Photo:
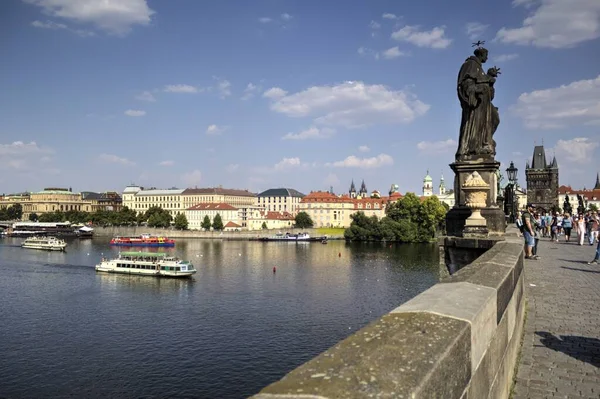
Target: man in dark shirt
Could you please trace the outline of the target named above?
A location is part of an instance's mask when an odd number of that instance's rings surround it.
[[[527,206],[527,211],[523,213],[522,217],[524,242],[525,258],[528,259],[535,260],[539,259],[539,256],[533,254],[533,248],[535,245],[535,221],[533,217],[533,213],[535,209],[535,205],[530,203]]]

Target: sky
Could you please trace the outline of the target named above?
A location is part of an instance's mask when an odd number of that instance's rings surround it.
[[[525,184],[525,162],[531,159],[534,145],[544,144],[549,160],[555,155],[560,168],[560,183],[580,188],[593,186],[600,166],[600,0],[401,1],[397,0],[205,0],[3,0],[0,7],[0,193],[41,190],[45,187],[72,187],[74,191],[122,190],[130,183],[156,188],[221,186],[258,192],[275,187],[290,187],[305,193],[333,188],[336,193],[347,192],[352,180],[385,193],[396,183],[400,192],[421,192],[423,178],[429,169],[436,191],[442,174],[450,187],[454,176],[448,165],[453,162],[458,140],[461,110],[456,93],[457,74],[463,61],[473,53],[472,42],[483,39],[491,57],[485,67],[500,66],[494,102],[499,109],[501,122],[494,136],[503,172],[513,160],[519,171],[519,183]]]

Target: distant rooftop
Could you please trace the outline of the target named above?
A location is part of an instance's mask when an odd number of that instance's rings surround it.
[[[213,188],[189,188],[183,191],[183,195],[197,195],[201,194],[216,195],[244,196],[249,197],[255,197],[256,195],[248,190],[234,189],[228,189],[220,187],[215,187]]]
[[[269,189],[259,194],[258,193],[258,197],[297,197],[301,198],[306,195],[294,189],[286,188],[272,188],[274,189]]]

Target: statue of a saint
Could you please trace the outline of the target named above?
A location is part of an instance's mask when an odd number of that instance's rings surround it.
[[[457,91],[462,110],[462,116],[458,149],[456,155],[456,161],[462,161],[476,159],[483,155],[493,159],[496,153],[496,144],[492,137],[500,122],[498,110],[492,103],[495,92],[494,85],[497,77],[500,73],[500,69],[495,67],[489,69],[485,74],[483,70],[483,64],[488,60],[488,50],[479,46],[474,52],[474,56],[469,57],[463,64],[458,75]]]

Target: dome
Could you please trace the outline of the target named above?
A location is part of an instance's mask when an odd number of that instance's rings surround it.
[[[127,186],[123,192],[124,193],[136,193],[142,190],[141,187],[133,185],[131,186]]]
[[[431,176],[430,177],[429,172],[427,169],[427,173],[424,179],[422,180],[425,182],[432,182],[433,180]]]

